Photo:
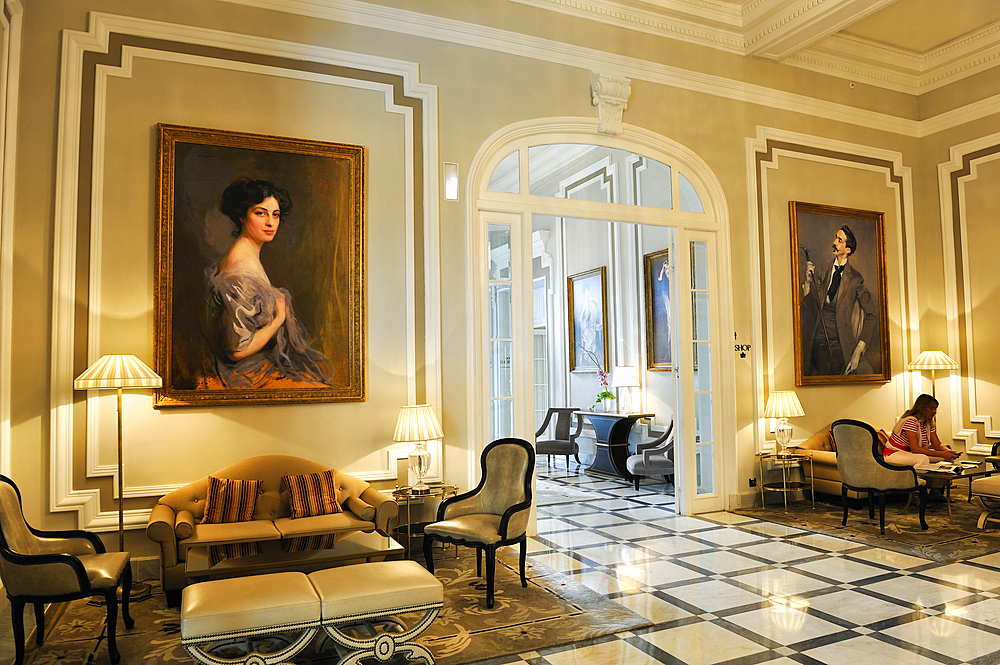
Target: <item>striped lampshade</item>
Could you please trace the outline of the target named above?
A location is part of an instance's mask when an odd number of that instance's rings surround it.
[[[393,439],[397,442],[409,442],[441,439],[444,435],[438,420],[431,406],[426,404],[401,407]]]
[[[770,393],[765,407],[764,418],[787,418],[805,416],[804,411],[794,391],[776,391]]]
[[[936,350],[931,351],[924,351],[919,354],[916,359],[909,363],[908,368],[912,370],[921,370],[958,369],[958,363],[942,351]]]
[[[162,388],[162,379],[134,355],[103,355],[74,381],[74,389],[80,390],[101,389],[132,388]]]

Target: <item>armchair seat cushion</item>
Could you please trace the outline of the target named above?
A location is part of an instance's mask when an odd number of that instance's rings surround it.
[[[121,577],[125,566],[129,565],[130,557],[128,552],[106,553],[82,555],[77,556],[80,562],[84,565],[91,587],[97,589],[107,589],[116,587],[118,581]]]
[[[345,511],[339,513],[299,518],[279,518],[274,521],[274,526],[283,538],[328,534],[331,533],[358,530],[369,531],[373,530],[373,525],[369,522],[359,518],[353,514]]]
[[[470,542],[486,544],[493,544],[500,541],[499,531],[501,519],[501,515],[481,514],[471,514],[437,522],[425,528],[425,534],[429,533],[444,538],[448,538]]]
[[[184,547],[190,547],[207,545],[224,544],[241,541],[263,541],[280,539],[281,535],[272,521],[264,520],[255,520],[248,522],[239,522],[215,524],[199,524],[194,526],[193,533],[191,537],[181,541]]]

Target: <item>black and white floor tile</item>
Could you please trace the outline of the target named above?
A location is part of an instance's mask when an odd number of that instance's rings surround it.
[[[548,466],[541,459],[537,468],[538,492],[566,492],[567,488],[587,490],[593,498],[538,507],[538,536],[529,542],[530,557],[569,576],[651,620],[653,626],[580,644],[528,653],[491,662],[536,665],[604,665],[608,663],[688,665],[774,664],[833,665],[862,661],[867,665],[1000,665],[1000,553],[948,565],[728,513],[715,513],[694,518],[676,515],[671,487],[645,481],[638,492],[630,484],[586,475],[576,464]]]

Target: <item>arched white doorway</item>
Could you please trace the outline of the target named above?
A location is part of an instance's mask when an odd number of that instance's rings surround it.
[[[729,492],[735,489],[735,438],[734,365],[728,343],[732,328],[728,224],[728,209],[720,184],[706,164],[691,151],[665,137],[627,125],[618,137],[598,133],[594,119],[559,118],[523,122],[501,129],[483,143],[470,167],[465,200],[470,224],[467,236],[467,269],[470,432],[480,447],[470,450],[470,462],[495,434],[494,422],[498,416],[505,420],[505,433],[532,440],[534,419],[533,404],[531,243],[532,215],[541,215],[673,228],[675,292],[673,328],[677,405],[676,422],[677,508],[684,515],[724,509]],[[631,152],[670,167],[674,202],[681,199],[680,190],[686,187],[698,197],[702,210],[627,205],[610,201],[559,198],[533,193],[530,178],[532,150],[558,144],[594,145]],[[499,291],[505,294],[511,324],[498,329],[489,304]],[[489,184],[499,164],[513,183],[498,191]],[[497,259],[502,255],[504,270],[496,271]],[[502,372],[490,371],[492,361]]]

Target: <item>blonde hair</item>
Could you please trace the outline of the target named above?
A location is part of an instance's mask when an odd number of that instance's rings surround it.
[[[921,394],[915,401],[913,405],[910,409],[903,413],[902,417],[913,416],[921,423],[925,423],[929,420],[926,417],[926,410],[931,407],[936,407],[940,404],[937,399],[931,395],[925,394]]]

